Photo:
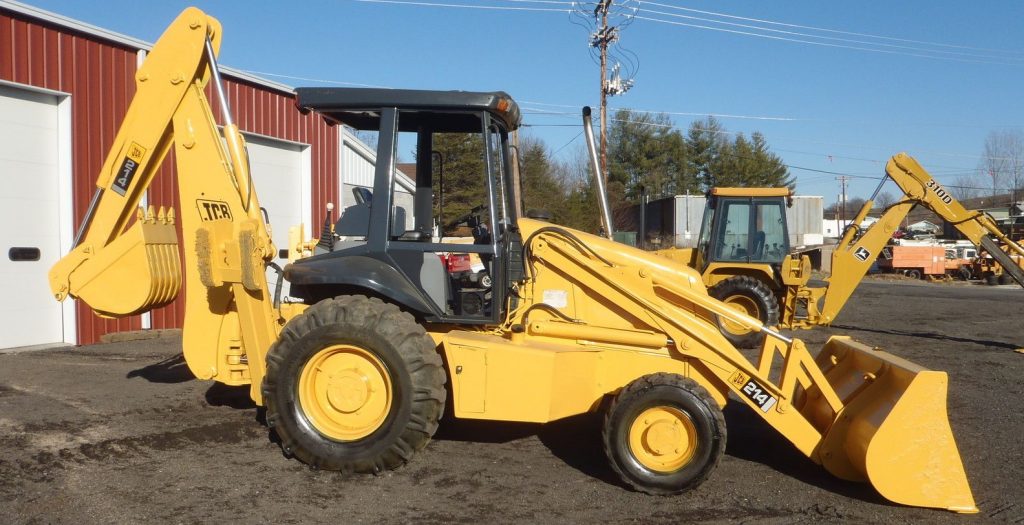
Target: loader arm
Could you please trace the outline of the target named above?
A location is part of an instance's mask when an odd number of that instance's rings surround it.
[[[276,254],[250,178],[244,140],[231,120],[215,60],[222,36],[219,21],[194,8],[188,8],[166,29],[136,74],[136,92],[97,179],[94,197],[83,219],[73,249],[49,270],[51,289],[58,301],[70,296],[83,301],[104,317],[121,317],[145,312],[172,302],[181,290],[183,259],[187,301],[183,335],[183,352],[194,375],[235,385],[252,383],[258,387],[262,374],[265,353],[277,335],[280,326],[267,290],[264,264]],[[171,146],[175,146],[178,190],[183,209],[137,210],[138,206]],[[226,119],[222,137],[203,89],[212,77]],[[175,221],[179,221],[186,252],[179,252]],[[256,386],[250,392],[257,403],[261,399]]]
[[[616,332],[621,344],[629,338],[647,349],[667,345],[667,356],[685,363],[688,375],[717,393],[718,402],[740,400],[805,455],[842,479],[868,481],[886,498],[901,503],[942,508],[965,513],[977,512],[946,414],[945,400],[948,379],[944,372],[931,371],[880,350],[856,342],[847,337],[833,336],[815,358],[801,340],[784,337],[760,322],[708,296],[699,284],[699,277],[659,263],[638,250],[623,247],[602,237],[548,227],[527,238],[528,259],[536,262],[532,288],[552,287],[551,273],[562,272],[585,297],[597,298],[587,311],[596,318],[601,302],[631,313],[637,323],[632,330],[609,330],[580,319],[525,320],[525,312],[513,321],[529,325],[521,330],[534,335],[560,333],[579,340],[607,337],[606,332]],[[717,328],[716,317],[723,317],[747,329],[767,334],[755,361],[734,348]],[[534,228],[525,220],[525,232]],[[539,294],[534,290],[528,293],[536,300]],[[654,343],[638,343],[641,337]],[[911,438],[921,432],[927,438]],[[609,387],[620,382],[611,378]]]
[[[886,167],[886,175],[879,187],[891,178],[904,193],[904,198],[886,209],[881,218],[859,236],[856,225],[863,221],[874,205],[873,198],[865,202],[833,252],[832,271],[817,324],[830,324],[846,303],[882,249],[914,206],[921,205],[953,225],[976,245],[986,250],[1024,287],[1024,272],[1010,257],[1007,251],[1000,248],[1000,243],[1014,253],[1024,256],[1024,248],[1002,233],[994,221],[984,213],[967,209],[944,188],[913,158],[905,153],[899,153],[889,160]]]

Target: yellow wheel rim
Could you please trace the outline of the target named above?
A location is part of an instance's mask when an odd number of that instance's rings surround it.
[[[683,467],[692,459],[698,444],[696,428],[689,416],[675,407],[660,406],[645,410],[633,422],[629,430],[629,447],[634,457],[645,467],[653,471],[663,473],[672,473]]]
[[[752,299],[743,295],[732,295],[721,300],[728,306],[740,312],[755,318],[760,318],[760,310],[756,302]],[[720,321],[722,328],[732,335],[741,336],[750,333],[749,329],[745,328],[739,324],[723,318]]]
[[[305,365],[300,374],[298,390],[298,402],[309,423],[324,436],[339,441],[351,441],[363,438],[371,434],[381,426],[390,411],[393,398],[393,387],[386,367],[375,355],[363,349],[347,345],[335,345],[319,351]]]

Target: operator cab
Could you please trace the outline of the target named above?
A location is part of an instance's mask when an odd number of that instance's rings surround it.
[[[503,316],[512,283],[522,279],[521,244],[515,212],[509,133],[520,125],[520,112],[514,101],[505,93],[337,88],[298,88],[298,106],[320,113],[326,120],[347,126],[376,143],[375,165],[371,187],[342,187],[341,213],[331,232],[324,233],[315,256],[297,261],[285,268],[285,277],[291,284],[291,295],[310,303],[335,295],[361,293],[383,296],[430,321],[469,324],[493,324]]]
[[[769,264],[778,267],[789,252],[788,232],[785,210],[791,198],[791,191],[787,188],[713,188],[709,195],[703,219],[698,245],[701,272],[711,263],[716,262]]]

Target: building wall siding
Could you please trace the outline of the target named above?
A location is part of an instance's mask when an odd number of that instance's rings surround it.
[[[0,8],[0,79],[71,94],[72,132],[73,211],[76,231],[94,192],[95,180],[135,92],[135,77],[138,49]],[[226,92],[235,119],[241,130],[310,145],[312,158],[312,192],[313,230],[323,223],[326,202],[333,202],[338,194],[338,129],[330,126],[314,114],[303,115],[295,108],[292,94],[226,77]],[[140,316],[114,320],[98,318],[85,304],[76,305],[78,318],[77,335],[80,345],[95,342],[106,333],[142,329]],[[173,156],[169,154],[149,191],[149,203],[179,208]],[[182,296],[173,304],[152,313],[152,328],[179,328],[184,318]],[[222,119],[218,101],[210,97],[218,123]]]

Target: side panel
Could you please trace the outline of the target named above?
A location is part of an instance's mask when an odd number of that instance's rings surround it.
[[[335,252],[331,254],[301,260],[285,267],[285,277],[296,290],[296,295],[303,296],[296,288],[304,286],[340,285],[366,289],[387,297],[400,304],[426,315],[435,315],[434,310],[429,306],[428,299],[391,265],[366,256],[342,254],[344,252]]]
[[[674,359],[662,352],[646,352],[578,344],[569,341],[559,344],[526,339],[517,341],[480,333],[453,331],[444,336],[443,345],[452,378],[456,417],[478,419],[543,423],[596,410],[605,396],[616,392],[633,380],[648,374],[667,372],[693,378],[705,386],[723,407],[727,400],[717,387],[684,361]]]

